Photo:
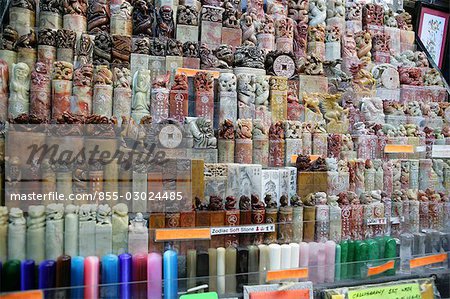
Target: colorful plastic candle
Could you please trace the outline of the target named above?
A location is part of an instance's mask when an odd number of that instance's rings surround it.
[[[389,258],[396,258],[397,256],[397,243],[395,239],[390,237],[387,237],[385,245],[384,258],[388,259]],[[386,271],[386,275],[395,275],[395,270],[397,266],[396,264],[396,267],[393,269]]]
[[[70,286],[71,278],[71,257],[67,255],[63,255],[63,256],[58,257],[56,264],[56,287],[59,288],[69,287]]]
[[[258,246],[254,245],[249,245],[247,246],[248,250],[248,272],[250,273],[248,279],[248,283],[251,285],[258,284],[259,278],[258,274],[257,274],[259,266],[258,263],[258,259],[259,251]]]
[[[300,250],[300,245],[297,243],[290,243],[289,245],[291,248],[291,268],[294,269],[299,268]]]
[[[30,290],[34,288],[35,276],[35,264],[34,260],[25,260],[21,262],[20,276],[21,278],[20,280],[21,290]]]
[[[362,277],[363,271],[364,271],[366,267],[365,266],[368,259],[368,248],[369,250],[368,244],[364,241],[359,241],[359,240],[355,242],[355,261],[359,261],[358,262],[355,267],[355,274],[357,278],[358,278]]]
[[[162,298],[162,258],[161,254],[155,252],[151,252],[153,253],[148,254],[147,261],[147,291],[148,299],[157,299]]]
[[[280,270],[281,268],[281,246],[278,244],[273,243],[273,244],[268,245],[269,249],[269,269],[267,270]]]
[[[56,262],[53,260],[46,260],[41,262],[39,266],[38,283],[38,288],[41,289],[55,288],[56,276]]]
[[[177,298],[178,286],[178,269],[177,256],[177,252],[169,248],[164,254],[163,258],[164,268],[163,266],[164,272],[164,298],[167,299]]]
[[[210,292],[211,291],[217,291],[217,249],[215,248],[209,248],[208,251],[208,255],[209,259],[208,264],[209,262],[209,280],[208,284]]]
[[[349,243],[346,239],[345,241],[341,242],[340,247],[341,245],[341,267],[340,265],[341,273],[341,279],[344,280],[348,278],[348,253]]]
[[[147,254],[139,253],[132,256],[132,277],[133,281],[132,292],[134,298],[144,298],[148,295],[146,294],[147,290],[145,281],[147,280]]]
[[[209,280],[208,281],[209,269],[209,259],[208,252],[206,251],[201,250],[197,250],[196,267],[197,285],[204,284],[208,284]]]
[[[84,288],[82,287],[84,284],[84,257],[78,256],[76,256],[71,259],[71,278],[70,276],[71,281],[70,284],[72,288],[71,289],[71,298],[82,298],[84,293]]]
[[[225,253],[226,252],[225,248],[221,247],[217,248],[217,292],[220,296],[221,295],[225,293]]]
[[[325,274],[325,282],[329,283],[333,283],[335,279],[335,273],[336,247],[336,243],[333,241],[326,241],[324,247],[325,245],[325,265],[326,269]]]
[[[113,254],[109,254],[102,257],[102,273],[101,278],[102,284],[115,284],[119,283],[119,260],[117,256]],[[113,299],[118,297],[118,289],[117,285],[109,285],[102,288],[102,298],[108,298]]]
[[[21,284],[20,274],[21,262],[18,260],[13,259],[15,260],[10,260],[4,263],[3,265],[2,272],[1,291],[4,292],[16,291],[20,290]]]
[[[246,247],[238,247],[237,250],[237,255],[236,274],[240,274],[236,276],[237,282],[237,287],[236,291],[240,294],[243,290],[243,286],[248,284],[248,248]]]
[[[131,255],[127,253],[122,253],[124,254],[119,255],[119,262],[120,284],[120,298],[123,299],[127,299],[131,298],[131,288],[130,283],[132,280],[131,267],[132,269],[132,257]]]
[[[340,244],[336,244],[335,261],[335,281],[337,281],[341,280],[341,246]]]
[[[317,283],[318,262],[319,248],[318,243],[314,242],[311,242],[308,244],[309,248],[309,262],[308,266],[309,270],[309,278],[313,283]]]
[[[226,282],[225,287],[225,292],[227,293],[231,293],[235,292],[236,288],[236,270],[237,252],[236,248],[232,247],[228,247],[226,250],[225,255],[225,275],[226,273],[225,282]]]
[[[317,283],[324,283],[325,281],[327,268],[326,267],[326,252],[325,243],[317,243],[316,247],[319,250],[315,251],[314,251],[317,256],[317,270],[316,275]]]
[[[291,249],[290,245],[286,244],[282,244],[281,247],[281,269],[289,269],[291,266]]]
[[[305,242],[301,242],[299,245],[300,247],[299,266],[299,267],[303,268],[308,267],[309,263],[309,244]]]
[[[99,272],[99,258],[95,256],[90,256],[85,258],[84,265],[85,270],[84,281],[85,282],[84,297],[86,299],[94,299],[98,298],[98,294]]]
[[[355,275],[356,263],[353,262],[357,261],[355,259],[355,253],[356,249],[355,248],[356,244],[355,241],[351,240],[348,241],[347,261],[347,279],[351,279],[355,278]]]

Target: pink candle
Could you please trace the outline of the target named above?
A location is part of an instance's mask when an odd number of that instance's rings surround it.
[[[133,281],[132,292],[134,298],[147,298],[145,283],[147,279],[147,253],[138,253],[132,257],[132,277]]]
[[[99,261],[98,257],[94,256],[90,256],[85,258],[84,265],[84,282],[85,286],[84,293],[84,298],[89,299],[94,299],[98,298],[99,271]]]
[[[325,281],[325,269],[326,271],[325,264],[326,260],[325,251],[325,243],[318,243],[317,245],[318,249],[317,254],[317,276],[316,274],[317,281],[314,283],[324,283]]]
[[[148,254],[147,265],[147,283],[148,299],[158,299],[162,298],[162,257],[159,253],[153,252]]]
[[[300,245],[300,250],[299,248],[300,253],[299,260],[299,266],[300,268],[304,268],[309,266],[309,247],[308,243],[304,242],[302,242],[298,245]]]
[[[335,278],[335,261],[336,247],[336,243],[333,241],[327,241],[325,244],[326,265],[326,271],[325,282],[329,283],[333,283]]]
[[[309,280],[313,282],[313,283],[317,283],[317,276],[318,268],[317,270],[318,262],[318,254],[319,246],[317,242],[311,242],[308,244],[309,248],[309,259],[308,263],[309,271]]]

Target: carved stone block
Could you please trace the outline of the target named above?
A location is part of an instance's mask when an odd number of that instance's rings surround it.
[[[165,88],[152,88],[151,93],[151,107],[150,111],[151,111],[152,120],[156,123],[158,123],[168,118],[169,116],[169,90]]]
[[[178,24],[177,27],[176,32],[176,36],[177,40],[183,42],[181,43],[189,42],[197,42],[199,38],[199,27],[190,25]]]
[[[252,163],[252,159],[253,153],[252,155],[253,147],[252,140],[250,139],[236,139],[235,142],[235,158],[234,162],[236,163],[245,164],[250,164]]]
[[[285,143],[285,165],[292,165],[291,160],[293,155],[297,155],[302,154],[302,139],[300,139],[286,138]]]
[[[0,59],[4,60],[8,65],[8,69],[12,70],[13,66],[13,64],[17,63],[17,52],[9,50],[0,50]]]
[[[326,133],[313,133],[312,136],[313,147],[312,148],[312,154],[314,155],[327,156],[328,148],[328,134]]]
[[[131,77],[133,78],[135,73],[139,70],[144,69],[148,69],[150,58],[150,56],[146,54],[142,54],[132,53],[130,58],[130,62],[131,68],[130,66],[131,73]]]
[[[119,87],[114,89],[113,110],[113,116],[117,117],[119,119],[123,116],[130,118],[131,114],[131,105],[132,93],[130,88],[123,88]]]
[[[390,39],[390,44],[389,44],[391,52],[394,54],[398,54],[401,53],[401,44],[400,29],[392,27],[384,27],[384,32]]]
[[[332,61],[341,58],[341,43],[339,42],[328,42],[326,43],[325,44],[325,60]]]
[[[219,123],[223,123],[226,119],[229,119],[233,121],[237,120],[237,93],[234,91],[221,91],[219,95],[220,100],[219,115]]]
[[[361,21],[353,20],[347,20],[346,23],[346,30],[350,32],[354,33],[362,31],[362,23]]]
[[[186,68],[196,69],[200,69],[200,60],[199,58],[191,57],[183,57],[183,67]]]
[[[280,77],[272,76],[270,80],[271,86],[270,99],[270,103],[272,115],[272,122],[283,121],[287,120],[287,77]]]
[[[415,40],[415,33],[414,31],[400,30],[400,41],[403,47],[403,44],[409,45],[413,45]],[[403,53],[403,48],[402,51]]]
[[[253,146],[252,163],[262,165],[262,167],[268,167],[269,142],[268,138],[256,138],[254,139],[253,140]]]
[[[33,69],[37,58],[37,53],[36,49],[28,48],[19,48],[18,50],[17,57],[17,61],[18,63],[21,62],[25,63],[30,67],[28,68]]]
[[[268,52],[271,51],[275,50],[275,38],[273,34],[267,33],[261,33],[257,35],[258,47]]]
[[[170,91],[169,102],[169,117],[177,120],[181,123],[184,122],[185,117],[189,116],[188,115],[188,97],[189,95],[187,90],[172,90]]]
[[[173,80],[175,75],[178,68],[182,68],[183,66],[183,57],[181,56],[166,56],[166,64],[165,69],[170,72],[171,76],[170,78],[170,82],[173,83]]]
[[[299,93],[299,98],[301,101],[303,97],[303,93],[324,93],[328,92],[328,81],[326,77],[318,76],[300,75],[299,78],[300,85],[299,86],[300,95]]]
[[[70,112],[70,98],[72,94],[72,81],[64,80],[52,80],[52,119],[59,119],[64,112]]]
[[[92,110],[93,114],[106,116],[111,118],[113,107],[112,99],[113,93],[113,87],[110,85],[95,85],[94,88],[93,98],[92,105]]]
[[[211,91],[207,92],[196,92],[195,97],[195,112],[197,117],[202,117],[207,118],[211,120],[214,120],[214,93],[212,89]]]
[[[205,163],[217,163],[218,161],[218,154],[217,149],[190,149],[188,153],[192,159],[200,159],[205,161]]]
[[[307,47],[307,53],[310,55],[315,55],[322,61],[324,61],[326,56],[325,42],[319,42],[313,41],[315,42],[308,42]]]
[[[200,41],[203,45],[203,43],[207,44],[209,48],[215,48],[221,44],[222,40],[222,23],[207,21],[202,21],[201,24],[201,30]]]
[[[150,57],[149,55],[149,61],[148,68],[150,71],[152,80],[154,80],[158,75],[162,75],[166,74],[166,58],[162,56],[155,56],[151,55]]]
[[[63,25],[63,20],[62,16],[58,13],[56,13],[48,11],[40,11],[39,16],[39,28],[42,29],[61,29]]]
[[[239,28],[230,28],[224,27],[223,26],[221,36],[222,34],[221,44],[226,44],[231,46],[233,50],[234,50],[242,44],[242,30]]]
[[[9,18],[10,22],[9,24],[12,28],[16,30],[19,36],[22,36],[30,33],[30,29],[35,28],[35,12],[25,8],[21,7],[11,7],[9,10]]]
[[[87,31],[87,24],[86,17],[82,16],[83,15],[69,14],[65,14],[63,18],[63,28],[71,30],[75,32],[77,36],[78,41],[81,35],[81,34]]]
[[[298,172],[297,177],[297,194],[301,197],[305,197],[311,193],[322,192],[326,192],[328,187],[328,176],[327,172]]]
[[[38,45],[37,56],[37,61],[43,62],[49,69],[53,66],[53,64],[56,59],[56,48],[52,46],[44,45]]]

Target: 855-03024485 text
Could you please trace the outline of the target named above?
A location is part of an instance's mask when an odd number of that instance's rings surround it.
[[[181,201],[183,198],[183,192],[132,192],[118,193],[120,192],[104,192],[96,191],[92,193],[65,194],[57,192],[39,193],[31,192],[33,193],[14,193],[10,194],[8,199],[11,201],[112,201],[125,200],[129,201],[134,200],[163,201]]]

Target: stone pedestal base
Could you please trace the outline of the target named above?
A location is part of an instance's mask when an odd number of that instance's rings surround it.
[[[328,137],[327,133],[314,133],[312,136],[313,145],[312,150],[312,154],[314,155],[327,156],[328,146]]]
[[[234,90],[233,92],[220,92],[219,96],[220,100],[219,117],[219,123],[223,123],[224,120],[229,119],[233,121],[237,120],[237,94]]]
[[[131,106],[132,92],[130,88],[119,87],[114,89],[113,110],[113,116],[118,117],[116,118],[120,121],[122,116],[124,116],[128,118],[131,116]]]
[[[132,20],[127,18],[123,18],[119,16],[113,15],[111,15],[110,28],[110,33],[111,35],[115,35],[132,36],[132,26],[133,28]]]
[[[183,67],[183,57],[179,56],[166,56],[166,61],[165,69],[168,71],[170,71],[170,83],[173,84],[174,79],[177,69]]]
[[[299,78],[300,85],[299,86],[299,92],[300,90],[299,98],[302,103],[303,93],[327,93],[328,91],[328,81],[326,77],[322,76],[321,76],[300,75]]]
[[[183,57],[183,67],[186,68],[196,69],[200,69],[200,60],[199,58],[191,57]]]
[[[293,155],[298,155],[302,153],[302,139],[298,139],[286,138],[285,143],[285,165],[292,165],[291,160]]]
[[[26,48],[19,48],[18,50],[17,59],[17,63],[22,62],[28,65],[31,71],[32,70],[34,69],[34,65],[36,61],[37,57],[37,53],[36,49]]]
[[[226,44],[231,46],[234,51],[237,47],[241,46],[242,42],[242,30],[238,28],[229,28],[223,27],[222,29],[222,33],[221,44]]]
[[[253,148],[252,163],[257,164],[261,164],[263,168],[264,167],[268,167],[269,144],[269,139],[254,139],[253,142]]]
[[[86,116],[90,115],[92,112],[92,88],[89,86],[74,86],[73,89],[73,95],[71,103],[71,107],[70,111],[75,114],[78,114]]]
[[[113,116],[112,115],[113,105],[112,101],[113,91],[113,87],[110,85],[95,85],[94,88],[92,106],[92,113],[96,115],[101,115],[109,117]]]
[[[325,43],[323,42],[308,42],[307,49],[308,56],[309,55],[314,54],[318,57],[323,61],[325,60]]]
[[[272,92],[271,90],[270,101],[272,116],[272,123],[274,123],[278,121],[283,121],[287,120],[287,90],[281,91],[277,90],[273,90]]]
[[[131,70],[131,78],[133,78],[135,73],[139,70],[144,69],[148,69],[150,56],[145,54],[140,54],[132,53],[130,59],[130,63],[131,67],[130,72]]]
[[[52,119],[59,119],[64,112],[70,111],[70,100],[72,93],[72,81],[64,80],[52,80]]]
[[[42,45],[38,45],[37,54],[37,61],[44,63],[48,68],[50,70],[52,69],[54,61],[56,60],[56,48],[52,46]]]
[[[263,50],[267,51],[267,52],[275,50],[275,38],[273,34],[265,33],[260,33],[262,34],[258,34],[257,37],[258,47]]]
[[[212,121],[214,121],[214,95],[213,91],[209,92],[196,92],[195,97],[195,115],[198,117],[202,117],[210,119]]]
[[[401,52],[401,38],[400,29],[392,27],[389,27],[385,26],[384,29],[385,34],[390,37],[390,44],[389,42],[391,53],[396,54],[402,53]]]
[[[202,21],[201,24],[201,28],[200,41],[203,45],[203,43],[207,44],[210,48],[215,48],[219,45],[220,45],[222,41],[221,37],[222,33],[222,23],[220,22]]]
[[[12,70],[13,64],[17,63],[17,52],[8,50],[0,50],[0,59],[4,60],[8,65],[8,69],[11,70]]]
[[[341,46],[340,42],[329,42],[325,43],[325,60],[332,61],[336,60],[341,58]]]
[[[166,69],[166,61],[165,57],[159,56],[149,56],[149,61],[148,68],[151,72],[151,77],[153,81],[158,75],[165,75],[167,70]]]
[[[293,39],[291,38],[281,37],[277,37],[276,40],[276,49],[277,51],[286,52],[293,52]]]
[[[252,164],[252,158],[253,144],[251,139],[236,139],[235,142],[235,157],[234,161],[235,163],[246,164]]]
[[[177,28],[176,33],[176,38],[183,43],[188,42],[197,42],[199,37],[199,28],[198,26],[186,25],[179,24],[175,27]]]
[[[444,88],[439,86],[421,86],[401,85],[400,94],[400,101],[403,103],[413,101],[417,101],[422,102],[420,101],[431,102],[446,102],[448,99],[448,95]]]
[[[234,163],[235,153],[234,154],[235,147],[235,143],[233,139],[218,139],[218,159],[219,163]]]
[[[234,73],[236,76],[240,74],[253,74],[256,76],[262,76],[266,75],[266,73],[265,69],[261,69],[245,67],[235,67],[234,69]]]
[[[327,172],[299,172],[297,175],[297,194],[302,198],[306,196],[311,193],[322,192],[327,192],[328,184],[328,176]]]
[[[41,88],[37,88],[32,86],[30,92],[30,113],[35,115],[38,117],[45,119],[50,119],[51,113],[51,82],[47,82],[49,83]]]
[[[165,88],[157,88],[151,90],[151,105],[150,109],[152,118],[153,123],[158,123],[168,118],[169,114],[169,90]]]
[[[193,159],[202,160],[206,163],[217,163],[218,161],[218,153],[217,149],[191,149],[188,153],[188,157],[190,157]]]
[[[63,19],[61,15],[60,14],[47,11],[40,11],[39,14],[39,29],[51,29],[58,30],[62,28],[63,23]]]
[[[177,120],[181,123],[183,123],[186,116],[187,118],[188,114],[188,91],[186,90],[172,90],[171,92],[170,90],[169,101],[169,117]]]
[[[11,7],[9,10],[9,25],[17,31],[19,37],[30,33],[30,29],[35,29],[35,12],[32,11],[25,8],[19,7]]]

